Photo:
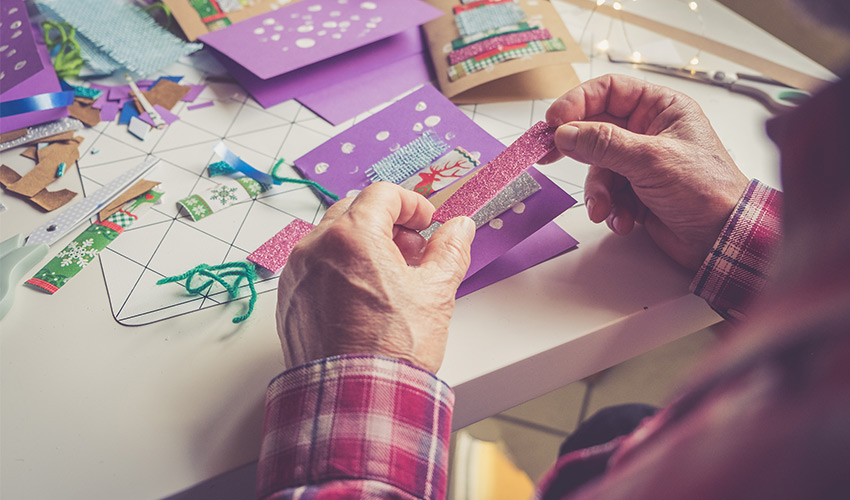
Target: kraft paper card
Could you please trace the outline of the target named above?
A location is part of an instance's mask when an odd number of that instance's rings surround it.
[[[455,103],[476,103],[553,98],[560,96],[567,89],[579,84],[580,80],[570,64],[578,62],[586,62],[586,58],[549,1],[517,0],[516,5],[526,15],[520,21],[468,36],[461,35],[461,26],[483,27],[494,26],[484,23],[498,14],[486,14],[486,9],[498,9],[505,4],[487,3],[474,7],[461,5],[460,0],[427,0],[443,12],[442,16],[425,24],[423,30],[439,89]],[[462,16],[479,16],[478,22],[461,23]]]

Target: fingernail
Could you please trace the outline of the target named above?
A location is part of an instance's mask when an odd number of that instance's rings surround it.
[[[461,217],[462,225],[462,229],[470,235],[474,235],[476,230],[475,223],[470,217],[464,217]]]
[[[593,215],[595,203],[595,199],[591,197],[587,199],[585,203],[586,205],[588,215],[591,220],[593,220]]]
[[[555,134],[555,144],[560,151],[572,151],[576,148],[577,142],[577,138],[579,129],[576,127],[568,124],[558,127]]]

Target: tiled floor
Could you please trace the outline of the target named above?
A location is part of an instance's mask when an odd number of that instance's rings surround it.
[[[586,379],[566,386],[521,405],[457,431],[453,437],[453,442],[458,442],[462,432],[474,440],[497,443],[500,451],[535,483],[554,462],[559,445],[581,421],[603,407],[617,404],[638,402],[661,406],[688,379],[688,375],[703,354],[710,349],[722,328],[721,325],[700,331],[608,369]],[[459,492],[456,484],[466,484],[466,480],[475,481],[481,478],[455,477],[466,474],[471,470],[468,463],[460,464],[453,449],[449,499],[458,500],[484,500],[471,497],[469,490]],[[469,455],[462,454],[466,462]]]

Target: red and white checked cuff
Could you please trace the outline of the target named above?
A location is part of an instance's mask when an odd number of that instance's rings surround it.
[[[319,360],[284,372],[272,381],[267,391],[266,410],[257,485],[258,498],[286,498],[310,490],[314,493],[343,494],[346,498],[366,496],[377,491],[392,491],[397,498],[445,498],[446,491],[449,444],[454,393],[449,386],[428,372],[398,360],[371,356],[338,356]]]
[[[691,283],[690,290],[703,299],[725,319],[740,320],[744,318],[749,304],[767,283],[774,257],[782,237],[782,193],[756,180],[752,180],[717,239],[714,246]]]

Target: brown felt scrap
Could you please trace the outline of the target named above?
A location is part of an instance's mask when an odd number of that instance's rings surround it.
[[[68,108],[70,115],[84,123],[87,127],[92,127],[101,122],[100,114],[100,110],[96,109],[92,107],[93,101],[89,99],[79,98],[75,98],[74,102]]]
[[[28,146],[20,155],[20,156],[31,159],[37,162],[38,161],[37,154],[38,149],[37,146]]]
[[[141,179],[117,197],[103,209],[98,214],[99,220],[103,221],[116,212],[126,203],[134,199],[160,184],[160,182]]]
[[[171,110],[191,89],[191,87],[178,84],[169,80],[162,79],[150,90],[142,93],[152,106],[157,104],[169,110]],[[136,109],[141,113],[145,111],[136,97],[135,102]]]
[[[83,137],[75,137],[73,141],[56,142],[38,151],[39,161],[33,169],[17,181],[5,186],[7,190],[28,197],[34,197],[56,179],[56,174],[59,164],[64,162],[69,170],[79,157],[78,145],[82,142]]]
[[[46,211],[52,211],[64,205],[73,199],[78,194],[67,189],[63,189],[58,191],[49,191],[46,189],[42,189],[34,196],[27,198],[32,202]],[[19,181],[22,177],[16,172],[5,165],[0,165],[0,184],[6,187]]]

